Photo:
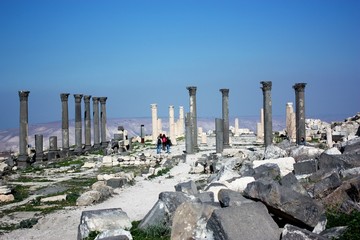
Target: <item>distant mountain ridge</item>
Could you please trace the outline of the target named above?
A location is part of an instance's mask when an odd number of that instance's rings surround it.
[[[123,126],[128,132],[129,136],[136,136],[140,135],[140,131],[141,125],[144,125],[144,130],[146,135],[150,135],[152,132],[152,127],[151,118],[144,117],[142,118],[117,118],[107,119],[107,135],[108,139],[111,139],[114,133],[118,132],[118,126]],[[54,122],[37,124],[29,124],[29,137],[28,141],[31,146],[35,146],[34,143],[35,134],[42,134],[43,136],[44,149],[48,148],[50,136],[57,136],[58,140],[58,147],[61,148],[61,121]],[[0,152],[5,151],[12,151],[17,152],[19,143],[19,128],[12,128],[10,129],[0,130]],[[238,117],[239,121],[239,128],[247,128],[255,132],[256,132],[256,123],[259,122],[259,117],[253,116],[247,117]],[[204,131],[215,130],[215,118],[204,118],[198,117],[198,127],[202,127]],[[285,129],[285,116],[273,116],[273,130],[277,131]],[[75,127],[74,120],[69,120],[69,136],[70,145],[75,144]],[[335,121],[341,121],[347,117],[346,116],[342,118],[338,115],[336,119],[335,115],[321,118],[322,121],[330,122]],[[168,118],[162,118],[163,131],[168,131]],[[235,117],[229,117],[230,126],[234,126]],[[83,141],[84,143],[84,136]]]

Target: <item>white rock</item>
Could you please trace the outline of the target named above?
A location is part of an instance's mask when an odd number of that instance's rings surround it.
[[[85,162],[83,166],[81,167],[86,168],[94,168],[96,165],[96,163],[92,162]]]
[[[111,156],[104,156],[102,160],[103,163],[111,163],[112,165],[113,160]]]
[[[0,197],[0,202],[9,202],[14,201],[14,197],[13,194],[9,194],[5,195],[1,194]]]
[[[334,147],[326,150],[325,150],[324,154],[325,153],[329,155],[341,155],[342,153],[337,149],[339,148]]]
[[[5,195],[11,193],[11,188],[10,188],[7,186],[0,186],[0,193],[1,195]]]
[[[256,180],[252,177],[241,177],[243,178],[239,178],[231,182],[227,182],[225,183],[229,189],[233,190],[234,191],[240,192],[242,193],[244,191],[248,184]]]
[[[280,172],[281,176],[284,176],[293,171],[293,165],[295,162],[294,158],[292,157],[284,157],[286,158],[270,159],[253,161],[253,168],[255,168],[264,164],[271,163],[278,165],[279,169],[280,167]]]
[[[41,198],[40,202],[51,202],[62,201],[66,200],[67,195],[65,194],[63,195],[59,195],[50,197],[42,198]]]

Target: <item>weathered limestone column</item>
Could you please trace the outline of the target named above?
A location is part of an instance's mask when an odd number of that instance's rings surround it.
[[[234,123],[235,127],[234,125],[235,130],[233,131],[235,131],[234,134],[235,136],[239,136],[239,119],[237,118],[235,118],[235,125]]]
[[[197,152],[199,151],[198,143],[197,120],[196,100],[196,93],[197,87],[193,86],[190,86],[186,88],[189,92],[190,102],[190,118],[192,129],[191,127],[192,132],[193,144],[194,151]]]
[[[50,136],[49,139],[49,147],[48,156],[48,160],[53,160],[58,158],[58,153],[57,140],[57,136]]]
[[[295,91],[296,105],[296,143],[299,144],[301,143],[301,139],[304,138],[305,141],[306,139],[305,120],[305,101],[304,97],[305,93],[304,92],[306,84],[307,83],[296,83],[293,87]]]
[[[36,134],[35,137],[35,145],[36,157],[36,161],[42,161],[44,160],[43,145],[43,135],[39,134]]]
[[[228,148],[230,147],[229,140],[229,89],[220,89],[220,91],[222,94],[222,118],[224,122],[224,126],[223,130],[224,136],[223,138],[224,142],[224,148]]]
[[[290,142],[294,142],[294,140],[296,137],[296,130],[295,121],[295,117],[293,109],[293,104],[292,102],[288,102],[286,105],[286,129],[288,137]]]
[[[100,97],[99,100],[100,100],[101,110],[100,116],[101,128],[101,146],[107,147],[108,142],[106,138],[106,127],[107,129],[106,120],[106,103],[107,97]]]
[[[82,126],[81,107],[81,100],[83,96],[82,94],[74,94],[75,102],[75,146],[75,152],[79,152],[78,153],[82,152]]]
[[[193,134],[191,117],[191,113],[187,113],[185,117],[185,141],[186,153],[188,154],[192,154],[194,153],[194,149],[192,141],[193,141]]]
[[[69,130],[68,103],[68,96],[71,94],[67,93],[61,93],[60,96],[62,104],[62,150],[67,151],[69,150]]]
[[[178,133],[179,136],[184,136],[184,108],[183,106],[179,106],[179,118]]]
[[[19,132],[19,150],[18,163],[17,163],[19,167],[23,168],[27,166],[29,158],[27,149],[28,147],[28,98],[30,91],[19,91],[18,94],[19,94],[20,102],[20,114],[19,123],[20,121],[19,127],[20,125]]]
[[[90,102],[91,96],[89,95],[85,95],[84,98],[85,110],[84,114],[85,130],[85,150],[87,150],[91,148],[91,125],[90,108]]]
[[[158,134],[162,133],[163,132],[162,127],[162,119],[158,118],[157,120],[157,124],[158,130],[157,129]]]
[[[216,142],[216,153],[222,153],[223,151],[224,146],[224,142],[223,138],[224,136],[223,132],[224,124],[223,119],[216,118],[215,120],[215,124]]]
[[[260,110],[260,122],[257,123],[257,142],[264,142],[264,112],[262,107]]]
[[[272,128],[272,103],[271,96],[272,82],[270,81],[263,81],[259,83],[263,84],[262,85],[263,97],[264,118],[264,141],[265,147],[266,147],[272,144],[273,135]]]
[[[332,148],[333,146],[332,134],[332,130],[330,126],[329,125],[326,129],[326,134],[327,144],[329,148]]]
[[[141,124],[140,133],[141,143],[144,144],[145,142],[145,133],[144,126],[145,125]]]
[[[169,107],[169,136],[171,140],[172,144],[176,144],[175,127],[174,109],[174,108],[173,104],[172,106],[171,104]]]
[[[99,148],[100,146],[100,134],[99,117],[99,97],[94,97],[92,98],[93,102],[93,119],[94,139],[94,143],[93,147],[95,148]]]
[[[206,133],[202,133],[201,138],[201,143],[202,145],[206,145],[207,143],[207,137]]]
[[[152,137],[153,143],[155,143],[157,142],[157,138],[159,134],[158,129],[158,125],[157,108],[157,104],[151,104],[151,108],[152,124]]]

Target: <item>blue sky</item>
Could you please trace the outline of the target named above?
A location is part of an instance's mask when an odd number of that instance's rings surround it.
[[[351,116],[360,111],[360,1],[305,0],[283,1],[215,1],[211,0],[177,1],[138,0],[124,1],[33,1],[1,0],[0,5],[0,106],[2,113],[0,120],[0,129],[19,126],[19,103],[18,90],[29,90],[29,124],[61,120],[60,93],[65,92],[108,97],[107,114],[109,118],[126,117],[151,117],[150,103],[158,103],[159,116],[168,117],[168,105],[174,105],[177,113],[178,106],[183,105],[188,112],[189,98],[186,86],[197,86],[197,108],[199,117],[221,117],[221,97],[220,88],[229,88],[230,117],[258,115],[262,104],[262,94],[259,81],[272,81],[273,115],[284,115],[286,102],[294,101],[295,95],[292,86],[297,82],[306,82],[306,115],[312,116],[341,114]],[[69,96],[69,117],[74,118],[74,97]]]

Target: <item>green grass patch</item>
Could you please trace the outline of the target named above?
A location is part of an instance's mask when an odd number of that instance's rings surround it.
[[[158,174],[156,174],[151,175],[147,178],[151,179],[161,176],[162,176],[168,173],[171,169],[169,168],[164,168],[160,170],[156,173]]]
[[[328,211],[326,215],[327,215],[327,228],[330,228],[338,226],[348,226],[348,228],[344,234],[338,239],[343,240],[360,240],[360,212],[355,210],[349,214],[342,213],[334,211]]]
[[[147,229],[142,229],[138,228],[140,221],[133,221],[132,223],[132,227],[130,230],[134,240],[170,240],[171,234],[171,230],[170,228],[165,226],[166,225],[160,225],[148,227]]]
[[[78,165],[80,167],[84,164],[85,158],[77,158],[75,159],[69,158],[62,161],[59,161],[55,163],[52,163],[47,166],[51,167],[67,167],[74,166]]]

